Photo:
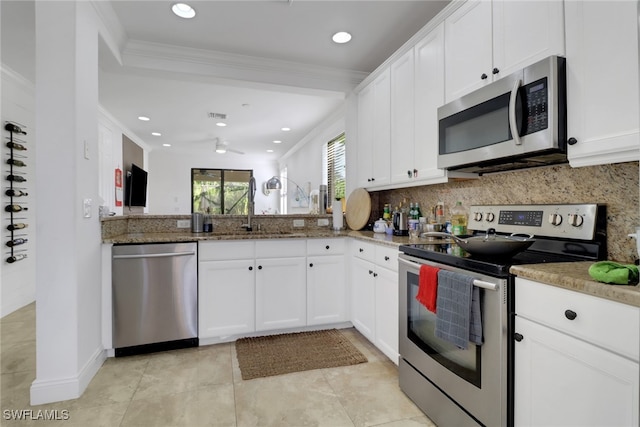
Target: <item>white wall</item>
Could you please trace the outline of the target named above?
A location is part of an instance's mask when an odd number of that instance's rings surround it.
[[[1,223],[2,237],[0,244],[2,248],[2,256],[0,260],[0,287],[1,299],[0,317],[3,317],[35,300],[36,274],[35,261],[36,230],[35,223],[35,152],[36,145],[35,136],[35,97],[33,84],[11,70],[6,65],[2,63],[1,76],[1,109],[0,122],[3,128],[2,132],[3,142],[2,146],[3,160],[0,166],[2,180],[9,174],[9,166],[4,161],[4,154],[9,152],[8,148],[4,146],[4,137],[10,134],[4,130],[4,121],[14,121],[26,126],[27,135],[19,137],[26,141],[27,151],[19,154],[25,154],[28,158],[22,160],[28,165],[20,170],[27,175],[26,189],[29,195],[18,200],[30,208],[29,210],[13,217],[25,218],[15,222],[25,222],[30,226],[19,236],[28,238],[28,243],[17,249],[26,249],[27,258],[13,264],[9,264],[4,261],[10,254],[10,250],[5,246],[5,242],[9,240],[10,234],[6,228],[10,221],[10,214],[2,210],[0,214],[2,219]],[[4,194],[5,184],[1,193],[2,207],[9,204],[10,198]]]
[[[323,149],[326,143],[333,139],[345,131],[345,119],[344,108],[340,108],[311,132],[280,160],[280,169],[287,167],[288,178],[299,185],[303,188],[308,181],[311,185],[311,189],[315,190],[319,189],[320,184],[326,184],[326,176],[323,180],[324,172],[323,167]],[[287,202],[288,214],[303,213],[308,213],[310,208],[292,208],[290,198]],[[290,182],[289,187],[289,194],[293,194],[293,187]],[[350,144],[347,137],[346,145]]]
[[[149,153],[149,164],[148,213],[153,214],[191,214],[191,168],[247,169],[252,169],[257,182],[257,186],[255,210],[255,214],[273,214],[278,213],[278,195],[274,192],[267,196],[262,193],[261,189],[264,182],[273,176],[278,174],[278,166],[276,162],[266,162],[242,159],[242,156],[231,153],[220,155],[213,153],[204,157],[201,153],[177,153],[170,149],[155,149]]]
[[[115,169],[117,168],[123,171],[123,181],[125,172],[123,168],[122,159],[122,136],[123,134],[140,146],[144,151],[144,165],[141,166],[147,171],[149,168],[149,158],[148,160],[149,147],[145,142],[118,121],[107,111],[99,107],[98,114],[98,140],[99,162],[99,185],[100,199],[98,205],[103,205],[108,207],[111,212],[115,212],[118,215],[123,215],[124,206],[117,207],[115,201]],[[146,207],[144,212],[148,212],[148,207]]]

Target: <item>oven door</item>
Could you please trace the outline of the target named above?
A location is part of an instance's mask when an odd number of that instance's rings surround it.
[[[423,381],[426,389],[431,384],[443,395],[441,400],[435,398],[425,399],[420,407],[439,425],[453,424],[462,425],[462,421],[457,418],[451,418],[450,409],[445,406],[450,405],[453,411],[463,412],[474,421],[463,425],[507,426],[507,321],[506,280],[475,273],[401,254],[399,258],[400,308],[399,348],[402,361],[401,369],[412,372],[413,378],[405,372],[400,373],[401,388],[417,403],[421,396],[412,396],[406,389],[418,394],[424,394],[415,383],[404,386],[403,382]],[[422,263],[471,276],[477,280],[476,285],[480,287],[481,307],[484,342],[480,347],[470,343],[464,351],[434,335],[436,316],[416,300],[419,281],[419,270]]]

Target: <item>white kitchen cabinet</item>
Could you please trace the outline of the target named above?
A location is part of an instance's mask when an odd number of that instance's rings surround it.
[[[216,337],[254,332],[255,328],[255,271],[253,259],[230,261],[209,261],[199,262],[199,338],[205,338]]]
[[[637,2],[625,1],[570,1],[565,3],[568,115],[567,119],[568,137],[576,140],[576,144],[568,146],[568,158],[573,167],[639,160],[640,154],[640,126],[638,56],[638,25]]]
[[[551,55],[564,55],[564,38],[563,1],[504,1],[470,0],[445,19],[445,36],[446,102],[450,102],[478,88]]]
[[[246,241],[242,242],[199,242],[198,295],[199,338],[204,339],[253,332],[255,328],[255,285],[254,242]]]
[[[305,240],[284,239],[256,241],[256,274],[255,287],[256,331],[271,330],[302,326],[306,325],[306,271],[305,262],[306,244]]]
[[[361,258],[354,257],[351,261],[350,275],[351,281],[351,321],[356,329],[371,342],[375,342],[375,287],[373,275],[376,266],[371,262]]]
[[[445,72],[444,35],[444,24],[440,24],[414,46],[414,67],[415,71],[414,88],[414,109],[415,113],[413,155],[413,165],[417,172],[417,177],[414,172],[414,180],[427,184],[446,182],[448,174],[445,170],[437,168],[437,158],[439,150],[439,137],[437,109],[444,103]]]
[[[348,311],[348,300],[346,274],[345,249],[345,239],[340,238],[336,239],[308,239],[307,244],[307,325],[315,325],[344,322],[349,320]]]
[[[390,142],[390,70],[387,68],[372,82],[363,89],[358,95],[358,127],[357,150],[357,187],[372,187],[390,184],[390,168],[389,159],[391,147]]]
[[[640,326],[640,312],[638,308],[519,278],[516,280],[515,367],[515,426],[548,426],[569,425],[592,426],[637,426],[639,422],[640,376],[637,332]]]
[[[399,326],[398,299],[399,294],[398,285],[397,256],[398,250],[394,248],[353,240],[351,252],[351,300],[352,304],[351,317],[353,325],[380,350],[395,363],[398,363],[399,352],[398,331]]]
[[[409,50],[390,65],[391,93],[391,138],[393,149],[390,154],[391,183],[402,183],[412,181],[417,173],[415,164],[419,162],[414,159],[414,147],[415,143],[414,128],[415,119],[414,100],[414,50]]]

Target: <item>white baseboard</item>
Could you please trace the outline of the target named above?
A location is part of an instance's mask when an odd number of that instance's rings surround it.
[[[32,383],[30,391],[30,401],[31,405],[37,405],[79,398],[82,394],[107,358],[106,350],[99,348],[87,362],[76,376],[72,377],[44,380],[37,379]]]

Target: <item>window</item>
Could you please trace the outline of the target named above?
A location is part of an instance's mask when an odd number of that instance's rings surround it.
[[[333,206],[333,200],[345,198],[346,186],[346,157],[345,146],[346,142],[344,133],[343,133],[327,143],[327,170],[326,168],[328,190],[329,204]]]
[[[192,213],[217,214],[244,215],[248,214],[249,201],[248,197],[249,185],[249,181],[253,174],[252,170],[201,169],[200,169],[191,169],[192,196]]]

